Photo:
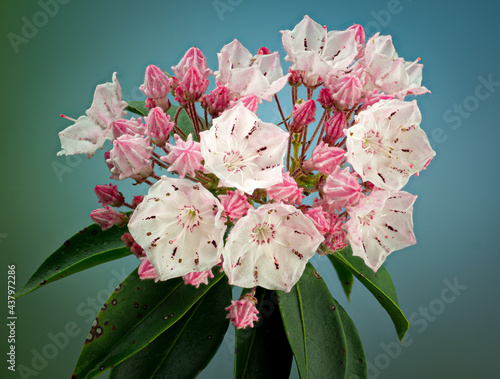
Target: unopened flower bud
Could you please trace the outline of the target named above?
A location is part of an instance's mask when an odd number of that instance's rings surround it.
[[[299,188],[295,180],[290,176],[289,172],[285,172],[283,175],[283,182],[276,184],[271,187],[267,189],[267,193],[270,199],[288,204],[301,204],[304,197],[303,192],[303,188]]]
[[[176,95],[178,95],[177,90],[182,87],[184,94],[183,92],[182,96],[185,100],[193,102],[199,100],[202,95],[206,92],[209,83],[208,79],[204,79],[196,67],[190,67],[186,73],[184,77],[176,91]]]
[[[202,284],[208,285],[208,280],[209,278],[213,278],[214,276],[211,269],[208,270],[200,272],[192,272],[182,276],[182,280],[183,279],[185,284],[194,286],[195,288],[199,288],[200,284],[204,283]]]
[[[266,55],[271,54],[270,50],[266,47],[262,47],[258,50],[257,54],[260,55]]]
[[[257,314],[259,313],[255,305],[257,303],[257,299],[250,294],[248,293],[236,301],[231,300],[231,305],[225,308],[226,311],[230,311],[226,318],[229,318],[234,326],[239,329],[244,329],[248,326],[253,327],[253,322],[258,320]]]
[[[290,76],[288,78],[288,83],[292,86],[294,86],[299,87],[302,83],[302,77],[298,71],[296,71],[289,69]]]
[[[248,201],[246,196],[240,189],[235,191],[227,191],[227,195],[219,195],[219,199],[224,209],[225,215],[229,217],[231,220],[238,219],[242,217],[247,214],[248,210],[253,207]]]
[[[138,258],[145,256],[145,253],[141,246],[135,241],[130,233],[124,233],[121,237],[121,239],[124,243],[127,248]]]
[[[198,70],[200,75],[206,80],[212,74],[212,70],[207,67],[206,59],[201,51],[197,47],[193,47],[188,50],[180,61],[177,66],[173,66],[171,67],[175,75],[180,81],[184,80],[185,76],[190,68],[194,67]]]
[[[360,197],[362,189],[358,181],[358,177],[350,173],[348,167],[341,171],[340,166],[337,166],[333,172],[327,178],[324,187],[322,189],[326,200],[328,204],[336,209],[341,209],[344,207],[357,203]]]
[[[303,127],[315,121],[316,107],[314,100],[311,99],[306,101],[301,104],[295,104],[293,108],[292,113],[293,121],[291,125],[291,130],[295,133],[299,133],[302,131]]]
[[[149,65],[146,70],[145,81],[143,85],[141,85],[139,89],[148,97],[153,99],[157,106],[161,106],[166,105],[166,97],[171,89],[172,79],[167,76],[161,69],[154,65]]]
[[[123,135],[129,135],[133,136],[137,135],[140,136],[144,135],[145,131],[145,126],[142,122],[142,119],[140,118],[136,120],[134,117],[129,120],[125,119],[119,119],[113,122],[112,130],[115,139]]]
[[[394,99],[394,96],[385,94],[383,93],[378,93],[377,89],[375,89],[371,92],[369,92],[364,96],[366,97],[362,100],[363,104],[362,108],[365,109],[373,105],[381,100],[390,100]]]
[[[128,135],[124,135],[113,141],[113,148],[110,153],[110,157],[106,162],[114,165],[111,169],[112,174],[118,175],[118,179],[122,180],[128,177],[140,176],[145,178],[150,175],[152,171],[150,159],[152,153],[153,147],[150,146],[150,138],[146,139],[141,137],[136,137]]]
[[[329,88],[331,91],[335,106],[340,110],[347,110],[359,103],[364,92],[362,84],[359,78],[355,75],[348,74],[338,77],[331,77],[328,84]]]
[[[202,106],[203,108],[207,109],[208,113],[214,118],[219,116],[222,112],[228,108],[230,103],[230,97],[229,90],[222,84],[218,86],[207,95],[204,95],[201,100]]]
[[[190,175],[194,177],[196,174],[196,170],[203,170],[203,166],[201,163],[203,159],[200,150],[200,143],[193,141],[192,134],[189,134],[185,142],[176,134],[174,135],[175,145],[166,143],[170,150],[169,154],[160,158],[163,161],[171,165],[168,169],[169,173],[173,171],[177,172],[180,178],[184,178],[186,174]]]
[[[148,259],[148,258],[144,257],[140,257],[141,263],[138,269],[138,273],[139,277],[143,280],[148,279],[154,279],[156,283],[158,281],[158,277],[157,273],[155,269]]]
[[[332,173],[335,169],[344,159],[345,153],[346,153],[344,149],[337,147],[332,147],[327,145],[322,141],[314,148],[311,159],[305,161],[303,166],[305,170],[311,171],[316,170],[324,175],[328,175]]]
[[[103,205],[101,206],[106,206],[110,205],[116,207],[121,207],[124,203],[125,199],[122,193],[118,191],[117,185],[108,184],[110,185],[97,185],[94,190],[96,195],[99,199],[99,203]]]
[[[320,103],[323,108],[328,110],[333,108],[333,99],[331,91],[327,88],[321,88],[319,94],[317,101]]]
[[[106,207],[94,210],[90,214],[91,219],[98,225],[101,226],[103,231],[110,228],[115,225],[122,226],[126,223],[128,218],[125,214],[116,212],[115,210],[107,206]]]
[[[343,132],[347,125],[347,122],[345,112],[339,111],[334,115],[327,121],[325,123],[325,135],[324,140],[325,142],[333,145],[340,138],[344,136],[344,132]]]
[[[156,107],[155,101],[151,98],[148,97],[145,102],[145,107],[149,109],[151,109],[155,107]]]
[[[158,146],[163,147],[168,140],[171,132],[175,124],[170,120],[170,116],[165,114],[161,107],[156,107],[151,110],[146,118],[146,122],[148,131],[150,136],[154,139],[154,143]]]

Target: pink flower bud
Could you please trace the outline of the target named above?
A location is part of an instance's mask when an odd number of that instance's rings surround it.
[[[96,195],[99,199],[99,203],[101,203],[103,207],[110,205],[116,207],[121,207],[124,203],[125,199],[121,192],[119,192],[116,185],[108,184],[110,185],[97,185],[94,190]]]
[[[319,94],[317,101],[320,103],[323,108],[328,110],[332,108],[333,106],[333,99],[331,91],[327,88],[321,88]]]
[[[257,112],[258,106],[262,101],[258,96],[254,95],[248,95],[241,98],[230,102],[230,108],[231,108],[235,107],[238,102],[241,102],[246,108],[255,113]]]
[[[187,107],[188,101],[187,103],[186,96],[185,92],[183,88],[183,87],[179,85],[175,90],[175,101],[177,101],[181,107]]]
[[[289,172],[285,172],[283,175],[283,182],[275,185],[267,189],[267,193],[270,199],[277,201],[281,201],[288,204],[301,204],[304,197],[303,193],[303,188],[299,188],[295,180],[290,176]]]
[[[106,207],[94,210],[90,214],[91,219],[104,230],[108,229],[115,225],[122,226],[126,223],[128,218],[125,214],[116,212],[115,210],[107,206]]]
[[[134,117],[129,120],[123,119],[119,119],[113,122],[112,130],[115,139],[123,135],[129,135],[133,136],[137,135],[140,136],[145,134],[145,128],[146,126],[142,123],[142,119],[140,118],[136,120]]]
[[[258,50],[257,54],[260,55],[266,55],[271,54],[270,50],[266,47],[262,47]]]
[[[128,177],[140,176],[144,178],[149,176],[152,171],[150,159],[152,153],[153,147],[150,146],[150,139],[148,138],[136,137],[128,135],[124,135],[113,141],[113,148],[110,153],[110,157],[106,162],[114,165],[111,169],[112,174],[118,175],[118,179],[122,180]]]
[[[323,187],[323,192],[326,200],[329,205],[336,209],[340,209],[347,206],[357,203],[360,197],[362,189],[356,176],[349,173],[349,167],[346,167],[342,172],[338,165],[333,172],[333,173],[328,176]]]
[[[146,70],[145,77],[145,81],[143,85],[141,85],[139,89],[148,97],[153,99],[157,104],[157,99],[165,99],[171,88],[172,79],[167,76],[161,69],[154,65],[149,65]]]
[[[311,99],[306,101],[301,104],[295,104],[293,108],[292,113],[293,121],[291,125],[291,130],[296,133],[302,132],[303,127],[315,121],[316,107],[314,100]]]
[[[175,145],[167,143],[167,145],[170,149],[170,153],[166,156],[159,158],[170,165],[168,169],[169,172],[176,171],[181,179],[187,174],[194,176],[196,175],[196,170],[203,170],[203,166],[201,163],[203,159],[200,150],[200,145],[198,142],[194,142],[191,134],[188,136],[186,141],[183,141],[177,134],[174,135]]]
[[[368,92],[363,100],[363,104],[362,108],[365,109],[368,107],[373,105],[381,100],[391,100],[395,98],[391,95],[387,95],[383,93],[378,93],[376,88],[373,92]]]
[[[111,173],[114,167],[114,165],[110,159],[110,155],[111,151],[106,151],[104,154],[104,158],[107,166]],[[114,174],[112,173],[110,179],[113,179],[118,180],[119,176],[120,175]]]
[[[331,91],[335,106],[340,110],[346,110],[351,108],[359,103],[364,92],[362,84],[359,78],[355,75],[348,74],[339,77],[331,76],[328,82],[328,86]]]
[[[212,70],[207,67],[206,59],[201,51],[197,47],[193,47],[188,50],[180,61],[177,66],[173,66],[171,67],[173,71],[177,78],[182,81],[190,68],[195,67],[203,78],[206,79],[212,74]]]
[[[294,86],[299,87],[302,83],[302,78],[299,72],[289,69],[290,76],[288,78],[288,83],[292,86]]]
[[[223,85],[221,84],[218,86],[207,95],[204,95],[201,100],[203,108],[207,109],[208,113],[214,118],[219,116],[222,112],[228,108],[230,103],[230,97],[229,90]]]
[[[143,280],[148,279],[154,279],[156,283],[158,281],[158,277],[157,273],[155,269],[148,259],[145,257],[140,257],[141,263],[138,269],[138,273],[139,277]]]
[[[135,242],[135,241],[130,233],[124,233],[121,237],[121,239],[124,243],[127,248],[138,258],[145,256],[145,253],[141,246]]]
[[[330,229],[328,233],[325,238],[323,244],[333,251],[341,250],[347,246],[346,239],[346,233],[343,229],[344,222],[344,218],[337,217],[337,214],[330,214]]]
[[[255,305],[257,303],[257,299],[248,293],[236,301],[231,301],[231,305],[225,308],[226,311],[229,311],[227,318],[229,318],[234,326],[239,329],[244,329],[248,326],[253,327],[253,322],[258,320],[257,314],[259,313]]]
[[[155,107],[156,107],[155,101],[151,98],[147,98],[145,102],[145,107],[149,109],[151,109]]]
[[[347,122],[345,112],[340,111],[335,114],[329,119],[325,123],[325,135],[324,140],[325,142],[333,145],[340,138],[344,136],[344,132],[343,132],[347,125]]]
[[[192,272],[182,276],[182,280],[183,279],[185,284],[194,286],[199,289],[200,284],[204,283],[202,284],[208,285],[208,278],[213,278],[214,276],[211,270],[210,268],[209,270],[200,272]]]
[[[345,150],[341,148],[328,146],[322,141],[314,148],[311,159],[305,161],[303,166],[306,170],[311,171],[316,170],[325,175],[331,174],[337,166],[341,164],[344,159],[345,154]]]
[[[146,117],[146,122],[148,131],[150,136],[154,139],[154,143],[158,146],[163,147],[168,140],[170,135],[170,133],[174,126],[174,123],[170,121],[170,116],[165,114],[161,107],[154,107],[149,113],[148,117]]]
[[[359,59],[363,57],[364,56],[365,40],[365,33],[364,29],[361,25],[357,24],[355,24],[350,27],[346,30],[355,30],[356,32],[355,36],[355,40],[357,43],[357,47],[358,53],[355,59]]]
[[[132,203],[132,207],[135,208],[143,201],[144,197],[143,195],[136,195],[138,196],[134,196]]]
[[[176,95],[181,97],[185,100],[194,102],[200,99],[202,95],[206,92],[209,83],[208,79],[204,79],[196,67],[190,67],[184,76],[184,79],[180,82],[180,86],[176,89]],[[179,88],[182,88],[183,92],[179,92]]]
[[[219,199],[224,209],[225,215],[229,217],[231,221],[238,219],[246,215],[248,211],[253,206],[248,202],[247,198],[243,192],[239,190],[234,191],[227,191],[227,195],[219,195]]]
[[[329,232],[330,228],[330,224],[328,218],[328,213],[324,211],[322,207],[317,207],[311,208],[304,213],[314,224],[319,233],[324,236]]]

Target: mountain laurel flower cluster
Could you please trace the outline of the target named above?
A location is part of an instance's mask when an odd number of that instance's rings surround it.
[[[253,327],[259,316],[256,287],[289,293],[301,278],[308,263],[315,254],[330,255],[348,248],[376,273],[390,253],[416,243],[412,217],[415,196],[402,190],[408,181],[426,168],[435,154],[424,131],[420,127],[422,118],[414,96],[430,92],[422,83],[422,65],[419,58],[407,61],[397,55],[390,36],[366,36],[362,26],[354,25],[346,30],[331,31],[306,16],[294,29],[281,31],[288,67],[284,69],[279,52],[263,47],[253,53],[235,39],[210,56],[210,62],[218,62],[218,67],[209,68],[204,54],[196,46],[189,49],[178,64],[168,69],[151,65],[146,68],[144,82],[139,88],[147,98],[142,102],[125,102],[115,72],[110,83],[97,85],[91,107],[79,118],[64,117],[74,123],[59,133],[62,148],[58,155],[86,154],[89,158],[104,148],[104,159],[113,180],[131,179],[138,193],[129,202],[114,183],[95,186],[95,192],[102,207],[93,211],[90,216],[103,230],[123,226],[123,242],[140,260],[138,275],[143,280],[165,281],[181,277],[185,285],[201,289],[222,272],[229,284],[249,289],[249,293],[227,305],[228,317],[237,328]],[[281,120],[269,122],[263,109],[275,106]]]

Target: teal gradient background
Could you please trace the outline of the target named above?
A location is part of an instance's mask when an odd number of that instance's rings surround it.
[[[4,0],[0,16],[1,56],[0,65],[2,120],[0,135],[1,179],[0,258],[0,288],[7,292],[7,264],[15,264],[18,289],[44,260],[71,234],[90,223],[89,212],[99,206],[93,192],[94,185],[109,183],[109,173],[100,150],[90,161],[83,157],[55,157],[60,147],[57,133],[70,124],[58,116],[61,112],[76,118],[90,106],[95,85],[109,81],[116,70],[126,100],[144,100],[138,89],[148,63],[167,69],[178,62],[188,48],[195,45],[203,51],[212,70],[217,70],[217,52],[236,37],[252,52],[263,45],[285,57],[279,30],[291,29],[307,14],[330,30],[344,29],[357,22],[369,31],[392,35],[397,52],[409,61],[421,56],[424,65],[423,84],[433,92],[417,98],[423,117],[422,127],[428,134],[437,155],[427,171],[412,179],[404,189],[419,196],[413,213],[418,244],[391,255],[386,264],[398,291],[401,307],[412,323],[406,343],[399,345],[393,325],[383,309],[358,282],[348,303],[333,271],[322,258],[314,261],[333,293],[353,319],[363,340],[372,378],[496,378],[500,370],[498,270],[500,266],[498,176],[500,128],[498,113],[500,102],[500,51],[498,47],[498,2],[408,0],[304,1],[221,0],[217,1],[88,1],[66,0],[37,32],[15,48],[8,38],[10,32],[23,36],[23,24],[43,10],[38,2]],[[80,273],[16,300],[16,363],[34,371],[21,375],[7,370],[7,326],[0,331],[0,377],[69,378],[97,309],[107,296],[107,292],[137,266],[137,259],[130,257]],[[234,340],[229,334],[216,356],[200,378],[232,378]],[[77,327],[65,346],[54,351],[47,350],[53,336],[72,326]],[[440,301],[447,282],[467,287],[451,302]],[[128,182],[119,184],[122,191],[129,196],[142,188],[133,188]],[[55,355],[44,363],[35,357],[45,351]],[[275,114],[265,110],[260,117],[271,122]],[[7,317],[6,301],[1,315]],[[483,81],[496,82],[488,88]],[[295,370],[290,377],[299,378]]]

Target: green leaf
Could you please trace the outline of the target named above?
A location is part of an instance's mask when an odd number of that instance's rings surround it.
[[[347,370],[346,353],[348,347],[341,317],[337,304],[331,295],[325,283],[312,265],[308,263],[302,277],[289,293],[278,291],[280,311],[288,340],[293,352],[301,378],[305,379],[322,378],[345,378]]]
[[[350,295],[352,290],[353,282],[353,274],[346,268],[340,263],[335,260],[330,260],[333,265],[336,271],[344,291],[346,295],[348,300],[350,301]]]
[[[229,321],[226,317],[227,313],[224,309],[231,303],[231,288],[223,279],[215,285],[178,321],[143,349],[112,369],[109,378],[114,379],[172,378],[193,378],[205,368],[215,354],[227,330]]]
[[[347,343],[346,360],[347,367],[345,379],[359,379],[368,378],[366,358],[363,346],[358,332],[354,323],[345,310],[336,301],[336,305],[341,317],[343,328]]]
[[[186,111],[182,110],[179,114],[177,122],[178,127],[187,135],[192,134],[194,139],[196,139],[194,127]],[[148,116],[149,109],[145,107],[145,101],[129,101],[126,110],[130,112],[134,113],[142,117]],[[174,105],[172,105],[166,114],[169,115],[172,122],[174,121],[175,115],[179,107]],[[202,119],[203,123],[205,121]]]
[[[101,227],[95,224],[91,224],[74,235],[44,261],[27,282],[18,292],[14,297],[19,297],[31,292],[47,284],[103,263],[124,257],[131,254],[122,241],[121,236],[128,231],[126,227],[119,228],[115,226],[102,232]]]
[[[405,316],[399,307],[399,304],[395,288],[390,275],[384,267],[380,267],[376,273],[365,265],[364,261],[359,257],[352,256],[352,251],[350,245],[337,253],[327,255],[332,262],[336,261],[343,265],[347,269],[352,272],[355,277],[374,295],[377,300],[388,313],[392,320],[396,329],[399,339],[402,341],[409,327],[409,323]]]
[[[258,287],[255,296],[258,301],[257,305],[259,320],[252,328],[248,327],[245,329],[236,329],[236,348],[234,378],[241,379],[273,378],[288,377],[290,372],[293,356],[285,332],[279,310],[276,292],[268,290]]]
[[[210,280],[208,285],[201,285],[198,289],[190,285],[185,285],[182,278],[177,278],[155,283],[154,280],[140,280],[136,269],[121,283],[104,304],[91,329],[78,360],[73,375],[73,379],[91,378],[118,364],[142,349],[176,322],[216,283],[225,275],[215,269],[214,278]]]

